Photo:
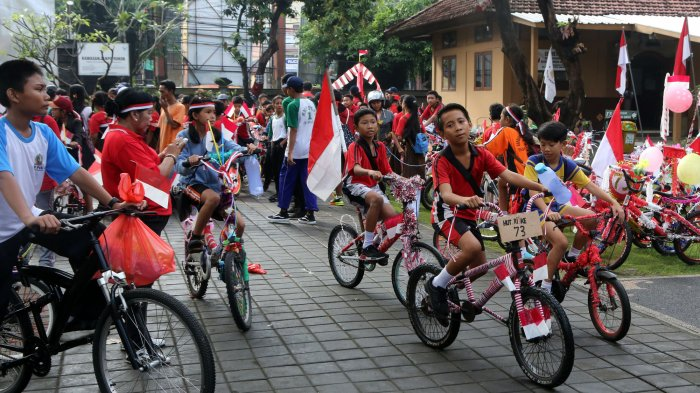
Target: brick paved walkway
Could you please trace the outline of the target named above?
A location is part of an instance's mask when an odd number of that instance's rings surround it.
[[[357,289],[346,289],[337,284],[330,271],[327,256],[327,238],[342,213],[352,213],[354,209],[322,207],[316,226],[270,224],[263,218],[277,209],[265,199],[257,201],[246,196],[238,203],[247,220],[246,248],[252,262],[260,262],[269,274],[251,278],[254,301],[253,328],[245,334],[238,332],[225,303],[225,288],[219,280],[211,281],[205,300],[190,300],[180,271],[161,278],[159,288],[177,297],[195,312],[207,330],[214,348],[217,367],[217,392],[283,391],[288,392],[376,392],[383,391],[512,392],[541,390],[523,375],[512,353],[505,327],[483,315],[470,325],[463,324],[458,339],[447,349],[440,351],[425,347],[414,334],[405,310],[394,296],[387,268],[380,267],[366,275]],[[555,390],[563,392],[649,391],[700,392],[700,337],[636,312],[632,314],[632,327],[627,337],[614,345],[600,339],[590,321],[583,291],[572,289],[564,303],[576,340],[576,357],[574,369],[566,384]],[[33,378],[27,391],[80,393],[96,391],[90,346],[84,346],[55,357],[53,371],[45,378]],[[183,247],[182,231],[172,218],[165,234],[181,258]],[[510,303],[508,294],[501,293],[493,301],[497,309],[505,310]]]

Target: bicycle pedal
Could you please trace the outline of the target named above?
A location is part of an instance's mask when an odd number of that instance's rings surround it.
[[[473,303],[467,301],[463,301],[461,305],[461,311],[463,319],[468,323],[473,322],[476,316],[482,313],[482,309],[480,307],[476,307]]]

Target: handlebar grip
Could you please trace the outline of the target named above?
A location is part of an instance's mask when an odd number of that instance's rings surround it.
[[[185,168],[189,168],[193,166],[201,165],[201,162],[204,161],[210,161],[211,157],[207,154],[203,156],[200,156],[200,161],[194,165],[189,162],[189,160],[184,161],[182,165],[184,169]]]

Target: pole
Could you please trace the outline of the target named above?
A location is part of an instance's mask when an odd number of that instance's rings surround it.
[[[634,84],[634,79],[631,67],[631,62],[627,64],[627,65],[629,72],[634,95],[635,99],[635,105],[637,110],[640,130],[643,130],[643,128],[640,110],[638,105],[638,101],[635,83]]]
[[[694,55],[691,51],[690,56],[690,62],[692,86],[692,90],[695,90],[696,83],[694,65]]]

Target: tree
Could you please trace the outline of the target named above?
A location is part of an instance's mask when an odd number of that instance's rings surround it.
[[[402,41],[396,37],[384,37],[385,30],[395,23],[414,14],[433,2],[435,0],[355,0],[350,7],[347,2],[336,0],[306,0],[303,12],[310,21],[302,27],[299,35],[302,57],[305,61],[318,60],[324,66],[333,61],[348,61],[352,64],[357,60],[357,50],[368,49],[369,53],[365,63],[384,85],[403,85],[407,76],[419,79],[431,68],[431,47],[428,41]],[[346,71],[339,68],[338,73]]]
[[[294,16],[294,11],[291,7],[293,0],[226,0],[226,7],[224,14],[235,19],[237,23],[236,31],[233,35],[231,44],[225,43],[225,48],[240,66],[242,75],[243,94],[247,101],[252,101],[249,72],[248,59],[241,47],[245,41],[243,36],[244,32],[248,41],[253,44],[266,44],[265,49],[258,60],[255,72],[256,77],[254,89],[257,94],[263,88],[264,76],[268,62],[279,49],[277,38],[279,26],[279,21],[282,15]]]
[[[16,53],[15,58],[28,58],[37,61],[41,67],[45,69],[49,78],[66,86],[74,82],[83,83],[74,66],[82,47],[79,43],[92,42],[99,42],[104,43],[100,51],[102,60],[106,65],[106,71],[98,80],[105,78],[108,74],[111,67],[115,41],[108,34],[101,30],[93,30],[87,33],[79,32],[84,28],[90,28],[90,21],[73,12],[60,12],[55,15],[13,14],[10,20],[4,21],[3,26],[12,34],[12,45]],[[58,49],[66,50],[69,60],[68,64],[63,65],[59,64],[57,53]],[[68,73],[72,80],[68,80],[61,76],[61,72]],[[106,57],[105,53],[110,53]]]

